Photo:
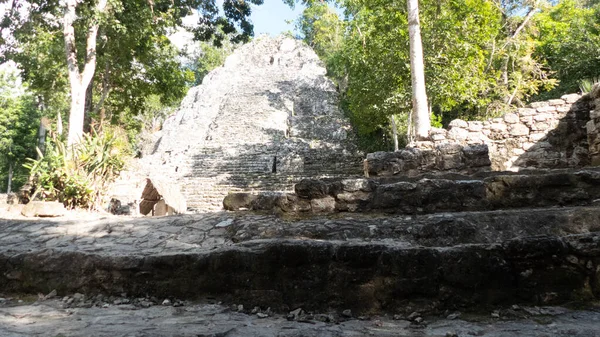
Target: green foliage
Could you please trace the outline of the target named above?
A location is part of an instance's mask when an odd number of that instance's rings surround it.
[[[40,159],[36,160],[30,159],[29,163],[25,165],[30,171],[35,190],[34,196],[38,196],[44,200],[58,200],[68,207],[100,208],[100,203],[110,183],[119,175],[125,164],[125,159],[129,154],[129,146],[128,141],[123,131],[117,128],[106,128],[99,134],[84,134],[83,141],[72,148],[66,147],[65,142],[56,136],[47,142],[45,155],[39,152]]]
[[[595,3],[575,0],[562,0],[556,5],[547,7],[535,17],[536,25],[538,29],[536,55],[545,59],[548,66],[556,72],[556,77],[560,82],[558,87],[540,98],[558,97],[564,94],[573,93],[579,89],[579,82],[584,79],[588,79],[600,76],[600,26],[600,4],[596,1]]]
[[[228,40],[224,40],[220,47],[215,47],[212,43],[206,42],[200,42],[199,45],[200,51],[199,55],[194,55],[191,63],[188,67],[194,74],[194,81],[193,85],[196,86],[201,84],[204,77],[211,71],[223,65],[227,57],[233,53],[233,51],[237,45],[232,43]]]
[[[600,84],[600,78],[594,78],[590,79],[584,79],[579,82],[579,86],[582,94],[586,94],[591,92],[594,86]]]
[[[12,191],[16,190],[26,182],[28,173],[21,167],[27,157],[35,156],[36,135],[40,119],[39,113],[35,105],[34,97],[26,91],[24,87],[19,85],[16,72],[9,71],[4,68],[0,72],[0,192],[6,192],[7,188],[9,169],[12,165],[14,177],[13,178]]]
[[[553,87],[556,83],[540,56],[535,55],[535,27],[530,19],[541,1],[446,0],[448,1],[420,2],[420,15],[423,40],[427,91],[436,124],[449,122],[453,118],[479,119],[494,116],[507,109],[507,105],[522,105],[528,97]],[[297,27],[305,41],[315,48],[327,65],[329,75],[335,77],[344,98],[346,110],[360,138],[381,137],[388,139],[389,115],[404,115],[398,119],[400,129],[406,130],[412,100],[409,53],[409,41],[406,2],[392,2],[381,0],[328,1],[344,6],[346,18],[342,21],[323,1],[288,1],[307,3],[307,8],[298,21]],[[387,145],[378,139],[366,143]]]
[[[251,4],[261,4],[263,0],[239,1],[224,1],[223,10],[220,14],[215,0],[140,1],[134,0],[109,0],[106,12],[100,15],[94,11],[95,1],[79,1],[77,7],[77,18],[74,23],[77,45],[77,61],[81,72],[88,56],[86,52],[86,35],[92,22],[99,21],[96,51],[96,70],[86,98],[86,119],[93,124],[124,124],[129,131],[140,129],[137,116],[145,116],[154,109],[155,97],[159,98],[160,104],[167,109],[178,104],[185,95],[190,85],[197,84],[208,70],[221,63],[228,48],[212,49],[206,44],[205,60],[200,60],[194,70],[182,66],[180,54],[167,37],[176,29],[185,28],[181,20],[196,10],[200,11],[200,25],[193,30],[197,37],[211,41],[216,45],[232,45],[227,41],[247,41],[252,35],[252,26],[248,20]],[[53,119],[59,114],[67,116],[69,109],[69,84],[61,19],[64,12],[64,2],[56,0],[29,0],[21,2],[2,19],[2,28],[12,34],[14,38],[4,42],[0,56],[16,61],[23,70],[23,77],[36,96],[42,96],[46,109],[45,114]],[[19,7],[33,5],[27,9],[28,16],[22,16]]]

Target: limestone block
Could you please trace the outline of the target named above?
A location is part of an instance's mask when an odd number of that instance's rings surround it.
[[[447,134],[447,130],[442,128],[431,128],[430,133],[431,136],[436,135],[443,135],[445,137]]]
[[[541,102],[534,102],[529,104],[528,107],[536,109],[541,108],[548,107],[549,105],[549,103],[545,101]]]
[[[562,99],[550,99],[552,100],[548,100],[548,104],[552,106],[557,106],[565,104],[565,101]]]
[[[522,149],[526,151],[527,151],[533,147],[535,146],[535,142],[524,142],[522,145]]]
[[[518,114],[521,116],[531,116],[536,114],[537,113],[536,109],[530,108],[519,108],[518,110]]]
[[[504,121],[509,124],[514,124],[519,122],[520,121],[518,115],[514,113],[508,113],[504,115]]]
[[[503,123],[493,123],[495,124],[491,124],[490,129],[494,132],[506,132],[507,130],[507,125]]]
[[[531,126],[531,130],[534,131],[546,131],[550,129],[550,125],[548,123],[538,122],[540,123],[535,123]]]
[[[545,106],[537,108],[536,110],[538,114],[543,113],[554,112],[558,111],[557,110],[556,106],[552,106],[548,105],[549,106]]]
[[[467,139],[469,132],[464,128],[454,127],[449,131],[448,136],[448,138],[453,140],[460,141],[458,142],[463,141]]]
[[[570,95],[565,95],[561,97],[567,104],[571,104],[577,102],[581,97],[581,95],[577,94],[568,94]]]
[[[463,120],[459,119],[454,119],[456,120],[451,121],[449,125],[450,128],[461,128],[465,129],[469,126],[467,122]]]
[[[324,197],[326,198],[312,199],[310,200],[312,211],[312,212],[317,213],[329,213],[334,211],[335,209],[336,202],[334,198],[332,197]]]
[[[437,147],[436,150],[442,155],[446,155],[457,154],[462,152],[463,148],[464,147],[459,144],[455,143],[447,143],[449,144],[444,144]]]
[[[596,123],[592,120],[586,123],[586,128],[588,135],[591,134],[597,133],[597,127]]]
[[[563,105],[561,106],[557,106],[557,112],[560,114],[565,114],[571,110],[571,105]]]
[[[472,121],[474,122],[468,122],[468,131],[473,132],[478,132],[482,131],[483,127],[484,127],[482,122]]]
[[[530,129],[526,126],[522,124],[518,123],[520,124],[515,124],[511,125],[509,131],[510,135],[515,136],[524,136],[529,135]]]
[[[27,217],[60,217],[66,215],[66,210],[63,204],[59,202],[32,201],[31,201],[23,207],[21,214]]]
[[[546,121],[552,119],[554,116],[552,114],[548,113],[539,113],[533,116],[533,120],[538,121]]]
[[[462,156],[459,154],[451,154],[449,155],[445,155],[441,156],[441,160],[440,167],[443,170],[448,170],[459,169],[464,167],[464,162],[463,164]]]
[[[440,142],[446,140],[446,135],[442,134],[433,134],[432,136],[431,134],[431,139],[435,142]]]
[[[533,133],[529,135],[529,141],[534,143],[539,141],[547,137],[547,134],[542,132],[536,132],[538,133]]]
[[[230,193],[224,198],[223,203],[223,209],[230,211],[236,211],[242,208],[250,208],[253,201],[257,199],[257,196],[249,193]]]
[[[368,179],[358,178],[360,179],[345,179],[341,181],[342,188],[343,190],[348,192],[365,191],[371,191],[372,187]]]

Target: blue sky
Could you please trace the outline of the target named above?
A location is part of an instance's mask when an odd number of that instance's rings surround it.
[[[297,4],[293,10],[281,0],[265,0],[263,5],[259,6],[253,6],[253,9],[251,19],[254,25],[254,31],[256,36],[263,34],[278,35],[286,31],[294,31],[294,23],[288,24],[287,25],[286,20],[295,21],[302,12],[304,7]]]

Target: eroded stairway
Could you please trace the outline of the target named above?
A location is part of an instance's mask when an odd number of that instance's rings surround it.
[[[474,310],[490,306],[509,306],[514,304],[545,305],[570,303],[589,304],[600,299],[600,209],[595,205],[600,198],[600,169],[580,169],[513,173],[483,173],[471,176],[451,175],[407,178],[339,179],[304,181],[296,186],[296,194],[238,195],[237,207],[257,210],[198,214],[159,218],[129,218],[109,217],[93,220],[0,220],[0,293],[47,293],[56,288],[59,295],[72,293],[141,296],[195,300],[210,298],[251,308],[257,306],[283,312],[296,309],[320,311],[351,309],[355,313],[403,313],[415,311]]]

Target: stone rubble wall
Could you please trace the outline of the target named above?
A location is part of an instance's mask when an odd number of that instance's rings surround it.
[[[452,172],[466,174],[489,171],[491,163],[489,157],[489,151],[487,145],[483,144],[477,144],[464,146],[454,143],[446,143],[437,145],[432,149],[407,148],[394,152],[377,152],[368,154],[365,163],[366,176],[386,176],[401,175],[414,176],[429,172]]]
[[[492,169],[502,171],[506,170],[517,171],[521,169],[581,167],[589,165],[587,134],[585,127],[589,119],[591,103],[588,97],[572,94],[548,101],[532,103],[525,108],[520,108],[499,118],[488,119],[487,121],[466,121],[458,119],[451,122],[448,130],[442,129],[433,129],[431,133],[431,141],[421,142],[415,142],[414,146],[421,149],[434,149],[442,144],[453,143],[464,145],[483,144],[488,146]]]
[[[600,166],[600,84],[596,84],[593,88],[589,95],[593,102],[593,106],[596,108],[590,112],[590,119],[586,125],[589,147],[590,164],[593,166]]]
[[[295,182],[308,177],[362,176],[362,156],[351,137],[351,128],[338,106],[338,94],[335,85],[325,77],[326,70],[314,52],[300,41],[283,37],[275,38],[261,37],[235,51],[226,61],[225,65],[208,74],[201,86],[190,89],[178,112],[165,122],[158,141],[141,160],[148,176],[180,184],[191,210],[221,210],[223,197],[232,191],[291,191]]]

